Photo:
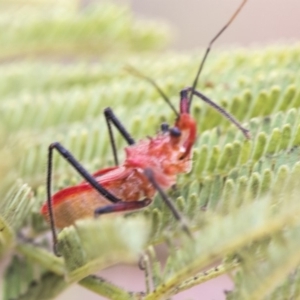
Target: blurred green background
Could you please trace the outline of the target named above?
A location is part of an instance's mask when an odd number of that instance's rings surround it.
[[[236,0],[228,1],[209,0],[205,1],[171,1],[116,1],[117,5],[98,1],[58,1],[43,0],[21,1],[2,1],[0,3],[0,152],[0,187],[4,194],[10,184],[20,177],[36,190],[43,188],[45,178],[46,148],[49,143],[55,140],[63,141],[89,169],[93,169],[112,164],[111,154],[108,150],[107,135],[102,113],[104,107],[111,105],[137,138],[143,137],[145,132],[154,133],[162,119],[173,119],[152,87],[126,73],[122,68],[128,64],[132,64],[159,82],[176,104],[179,89],[191,83],[202,51],[196,51],[194,47],[204,47],[232,13],[240,1]],[[238,45],[247,46],[254,43],[265,44],[284,39],[299,39],[300,35],[298,16],[300,2],[295,0],[280,1],[250,0],[241,14],[220,40],[217,45]],[[201,87],[212,80],[221,85],[213,94],[225,98],[238,91],[240,86],[234,84],[229,92],[225,85],[227,79],[239,75],[232,72],[238,63],[231,61],[231,51],[226,51],[223,57],[213,53],[205,71]],[[119,266],[102,272],[103,276],[127,289],[142,290],[144,282],[142,273],[134,266]],[[185,299],[201,293],[208,298],[223,299],[223,290],[231,288],[233,283],[224,276],[182,295],[176,296],[172,299]],[[57,299],[102,299],[98,296],[77,286],[67,291]],[[57,158],[55,164],[57,172],[68,168]],[[43,199],[42,195],[33,206],[33,210],[38,211]],[[247,64],[241,59],[242,71],[247,71]],[[124,148],[124,142],[118,139],[118,149]],[[223,66],[229,74],[220,74]],[[258,86],[252,90],[256,91],[263,86]],[[176,53],[179,49],[185,53]],[[166,249],[161,249],[162,256]]]

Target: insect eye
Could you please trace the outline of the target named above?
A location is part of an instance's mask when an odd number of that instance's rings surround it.
[[[161,131],[164,133],[168,132],[169,128],[169,124],[165,123],[162,123],[161,126]]]
[[[177,127],[172,127],[174,128],[170,128],[169,131],[171,136],[174,137],[179,137],[181,136],[181,132],[179,128]]]

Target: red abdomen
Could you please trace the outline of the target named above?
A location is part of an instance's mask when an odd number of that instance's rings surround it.
[[[69,187],[58,192],[52,196],[53,211],[55,218],[55,224],[57,228],[63,228],[72,225],[76,220],[86,218],[93,218],[95,209],[113,204],[100,194],[87,183],[82,183],[76,186]],[[155,191],[147,179],[135,169],[121,167],[119,168],[112,168],[102,171],[96,173],[98,176],[96,178],[100,184],[108,190],[114,195],[124,201],[138,201],[145,197],[152,198],[154,195]],[[42,206],[41,213],[49,223],[49,215],[47,203]]]

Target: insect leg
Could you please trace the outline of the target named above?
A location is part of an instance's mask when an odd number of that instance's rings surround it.
[[[187,91],[192,91],[192,94],[194,94],[202,100],[218,111],[218,112],[224,116],[239,129],[241,130],[244,135],[247,139],[250,139],[250,135],[249,130],[245,128],[230,114],[224,109],[218,105],[213,101],[203,94],[192,88],[194,87],[189,87],[185,89],[180,92],[183,93]]]
[[[106,107],[108,108],[105,108],[104,113],[109,133],[111,147],[112,147],[115,163],[116,166],[120,165],[119,164],[117,153],[117,151],[114,137],[111,125],[111,123],[115,125],[115,126],[129,145],[135,144],[135,141],[128,132],[119,120],[115,115],[110,107]]]
[[[98,208],[95,211],[95,216],[98,216],[102,214],[105,214],[117,212],[123,212],[143,208],[149,205],[152,201],[152,199],[146,198],[140,201],[124,202],[122,202],[114,203],[114,204]]]
[[[169,208],[173,214],[176,220],[177,219],[181,224],[182,228],[186,233],[189,237],[193,238],[193,237],[190,231],[187,223],[183,216],[180,214],[173,202],[166,194],[155,179],[153,171],[149,168],[144,169],[144,171],[145,175],[154,187],[158,192],[165,203]]]
[[[105,198],[113,203],[117,203],[121,201],[121,199],[119,199],[112,194],[97,182],[93,176],[78,162],[70,152],[59,143],[57,142],[50,144],[48,151],[47,178],[47,203],[50,221],[50,225],[52,234],[54,252],[58,257],[57,246],[57,235],[55,227],[55,221],[52,204],[52,193],[51,189],[52,185],[52,180],[53,158],[53,150],[56,149],[61,156],[65,158],[82,177],[98,192],[105,197]]]

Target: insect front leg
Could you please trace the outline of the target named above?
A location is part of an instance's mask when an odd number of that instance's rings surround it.
[[[195,95],[219,112],[222,115],[226,118],[232,123],[240,130],[241,130],[244,135],[247,139],[250,139],[250,135],[249,130],[245,128],[229,113],[223,108],[221,107],[213,101],[203,94],[197,91],[192,89],[194,88],[188,87],[179,92],[182,94],[186,93],[189,91],[190,91]],[[190,101],[189,106],[191,103]]]
[[[154,187],[158,192],[165,203],[169,208],[173,214],[176,220],[177,219],[180,223],[182,228],[185,232],[190,238],[193,238],[192,234],[189,229],[187,222],[177,209],[173,202],[167,195],[163,190],[156,180],[154,174],[154,173],[151,168],[147,168],[143,170],[145,175]]]
[[[117,203],[121,201],[121,199],[117,198],[106,189],[100,184],[96,180],[74,157],[66,148],[59,143],[57,142],[50,144],[48,151],[47,178],[47,203],[53,242],[53,248],[54,252],[58,257],[57,244],[57,236],[55,222],[55,217],[53,212],[52,195],[52,180],[53,158],[53,149],[57,150],[59,154],[69,162],[72,167],[94,188],[97,192],[103,196],[108,200],[113,203]]]
[[[106,107],[108,108],[105,108],[104,113],[109,133],[110,142],[113,152],[116,167],[117,166],[119,165],[115,140],[112,129],[111,124],[115,125],[115,126],[126,141],[129,145],[135,144],[135,141],[128,132],[120,121],[115,115],[113,111],[110,107]]]

